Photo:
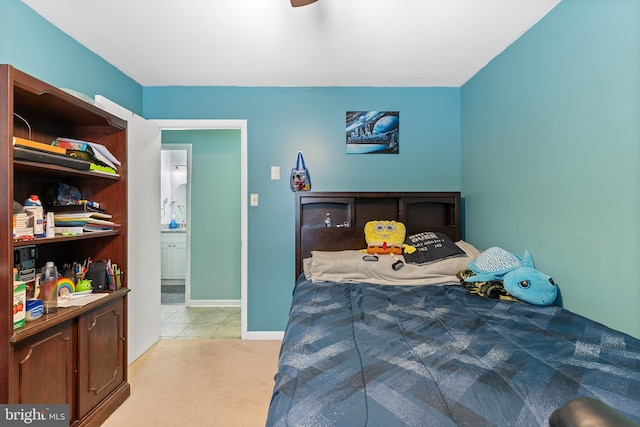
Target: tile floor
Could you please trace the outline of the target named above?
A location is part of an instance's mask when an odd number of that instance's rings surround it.
[[[161,339],[232,339],[241,337],[240,307],[185,307],[185,287],[170,281],[163,281],[161,288]]]
[[[172,304],[185,303],[185,288],[184,284],[180,285],[168,284],[164,284],[165,280],[162,280],[163,284],[161,286],[161,304]],[[165,281],[168,283],[174,283],[169,281]]]
[[[161,339],[232,339],[241,337],[240,307],[187,307],[183,304],[161,304]]]

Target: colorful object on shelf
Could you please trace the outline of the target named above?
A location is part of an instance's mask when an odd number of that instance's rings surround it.
[[[26,283],[23,281],[13,281],[13,329],[17,329],[25,325],[26,311],[25,313],[26,290]]]
[[[80,280],[77,284],[75,288],[75,292],[91,291],[92,289],[92,285],[91,280],[89,280],[83,279],[85,280]]]
[[[107,263],[107,277],[109,288],[109,290],[117,290],[121,288],[123,279],[124,272],[120,270],[117,264],[112,264],[110,259]]]
[[[57,287],[58,295],[59,296],[63,296],[68,295],[75,292],[75,285],[73,281],[69,278],[63,278],[65,277],[58,279]]]
[[[38,299],[30,299],[26,301],[26,321],[33,321],[41,317],[43,313],[43,304],[42,300]]]
[[[33,235],[36,237],[45,237],[44,218],[44,212],[41,201],[37,195],[30,195],[25,201],[23,205],[23,210],[30,212],[33,216]]]

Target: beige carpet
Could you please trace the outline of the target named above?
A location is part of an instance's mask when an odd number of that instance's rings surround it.
[[[131,385],[131,396],[102,426],[109,427],[153,426],[214,426],[253,427],[264,426],[272,391],[281,341],[247,341],[231,339],[227,340],[160,340],[129,367],[129,381]]]

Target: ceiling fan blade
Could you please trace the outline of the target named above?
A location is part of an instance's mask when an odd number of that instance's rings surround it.
[[[304,6],[311,4],[317,1],[318,0],[290,0],[293,7],[297,7]]]

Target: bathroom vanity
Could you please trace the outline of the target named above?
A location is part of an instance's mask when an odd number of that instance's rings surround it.
[[[186,229],[166,229],[162,230],[161,241],[161,280],[186,280]]]

